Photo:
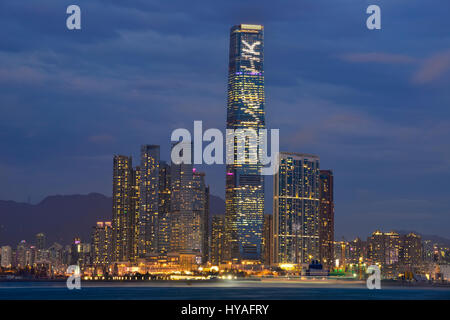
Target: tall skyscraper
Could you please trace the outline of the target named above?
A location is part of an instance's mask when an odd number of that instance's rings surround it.
[[[130,238],[131,238],[130,245],[130,249],[129,260],[134,261],[139,257],[139,233],[140,231],[139,226],[140,204],[141,196],[140,198],[141,182],[141,170],[140,166],[135,166],[137,167],[132,169],[132,181],[130,198],[131,202],[131,212],[130,219],[129,223],[131,231]]]
[[[170,228],[171,226],[170,251],[180,253],[193,253],[200,254],[201,250],[200,217],[194,211],[194,198],[195,194],[193,186],[194,174],[194,169],[192,164],[182,162],[178,164],[174,163],[171,164],[171,188],[172,192],[171,199]],[[180,142],[172,145],[173,148],[180,143],[184,144],[182,152],[188,152],[192,154],[192,145],[189,143]]]
[[[158,214],[159,208],[159,174],[160,152],[160,147],[157,145],[143,145],[141,148],[141,158],[140,193],[139,231],[139,256],[144,257],[150,254],[158,254],[159,222],[159,218]]]
[[[263,222],[264,204],[264,180],[261,174],[261,163],[241,163],[237,162],[238,142],[244,140],[246,154],[258,154],[258,147],[250,144],[245,136],[236,135],[231,141],[226,141],[232,146],[227,146],[227,150],[233,150],[233,163],[227,164],[226,173],[226,231],[227,241],[226,256],[227,260],[237,262],[241,260],[261,260],[262,250],[261,242]],[[265,128],[265,121],[264,70],[263,66],[264,58],[264,43],[263,26],[242,24],[231,27],[230,38],[228,80],[227,129],[252,129],[257,130]]]
[[[320,184],[320,190],[319,231],[320,255],[320,260],[325,268],[329,269],[333,266],[334,256],[334,180],[332,170],[320,170],[320,174],[319,178]]]
[[[209,258],[209,186],[206,185],[205,178],[205,173],[196,171],[194,167],[193,178],[194,206],[193,208],[196,218],[199,222],[199,229],[201,245],[202,258],[202,262],[207,262]]]
[[[132,160],[131,157],[120,155],[115,155],[113,163],[113,217],[112,221],[113,233],[112,241],[113,259],[115,261],[128,261],[132,254],[131,249],[133,246],[132,242],[133,236],[133,227],[131,224],[133,215],[135,214],[131,199],[132,194],[133,178]]]
[[[192,164],[188,163],[176,163],[172,162],[170,166],[170,179],[171,187],[170,210],[170,250],[172,253],[189,254],[193,254],[200,258],[204,263],[208,257],[208,249],[207,238],[208,227],[206,223],[209,213],[209,187],[206,186],[204,173],[196,171]],[[180,148],[181,153],[187,152],[192,154],[192,144],[188,142],[173,143],[172,148]]]
[[[170,212],[171,190],[171,172],[170,165],[165,162],[161,162],[159,170],[159,241],[158,239],[159,247],[159,252],[164,254],[170,250]]]
[[[111,248],[112,230],[112,226],[111,222],[97,222],[96,226],[93,227],[92,240],[92,259],[94,265],[108,265],[111,261]]]
[[[212,217],[211,232],[211,241],[210,260],[211,264],[216,265],[222,264],[224,260],[225,236],[225,217],[222,215],[216,215]]]
[[[274,256],[275,262],[282,263],[308,263],[319,258],[319,205],[320,201],[319,170],[319,157],[314,155],[281,152],[279,155],[279,171],[274,177],[274,197],[273,201],[274,211],[273,224],[274,232]]]

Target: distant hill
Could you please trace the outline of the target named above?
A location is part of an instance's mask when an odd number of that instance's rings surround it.
[[[112,198],[98,193],[93,193],[85,195],[62,195],[48,196],[36,205],[9,201],[0,200],[0,245],[10,245],[15,247],[20,240],[25,240],[33,244],[35,235],[40,232],[44,232],[47,236],[47,242],[50,244],[56,241],[62,244],[68,244],[76,235],[85,241],[90,242],[92,228],[97,221],[111,221],[112,215]],[[210,214],[223,214],[225,211],[225,205],[224,200],[211,194],[210,199]]]
[[[15,201],[0,201],[0,244],[8,244],[14,246],[21,240],[27,240],[27,242],[34,242],[34,237],[36,233],[43,232],[47,235],[49,245],[55,241],[62,243],[69,243],[73,237],[78,236],[88,241],[90,240],[92,227],[98,221],[111,221],[112,202],[111,198],[97,193],[92,193],[87,195],[62,195],[48,196],[39,203],[35,205],[13,202]]]

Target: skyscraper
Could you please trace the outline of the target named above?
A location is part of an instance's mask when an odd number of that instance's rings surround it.
[[[196,218],[199,222],[200,231],[199,229],[200,236],[202,257],[202,262],[207,262],[209,258],[209,186],[206,185],[205,178],[205,173],[196,171],[194,167],[193,178],[194,206],[193,208]]]
[[[279,171],[274,177],[274,197],[273,201],[274,211],[273,223],[274,233],[274,256],[275,262],[282,263],[306,263],[319,259],[319,205],[320,201],[319,172],[319,157],[314,155],[281,152],[279,155]]]
[[[174,163],[171,164],[171,202],[170,225],[171,229],[170,246],[170,251],[173,252],[187,254],[200,254],[202,246],[201,237],[201,218],[197,210],[194,210],[196,205],[195,198],[196,195],[194,187],[194,169],[192,164],[183,162],[178,164]],[[192,153],[192,143],[178,142],[183,144],[183,152],[187,152]],[[175,143],[172,147],[174,148],[179,143]]]
[[[129,223],[131,231],[130,238],[130,249],[129,260],[134,261],[139,257],[139,224],[140,204],[141,196],[140,198],[141,180],[141,170],[140,166],[135,166],[137,167],[132,169],[132,181],[130,198],[131,202],[131,213]]]
[[[320,193],[319,228],[320,250],[320,260],[324,267],[329,269],[333,266],[334,256],[334,194],[333,196],[334,188],[334,181],[332,170],[320,170],[320,174],[319,178],[320,184]]]
[[[140,193],[139,229],[139,256],[144,257],[146,255],[158,253],[159,221],[158,210],[159,212],[159,174],[160,152],[160,147],[157,145],[143,145],[141,148],[141,158]]]
[[[394,231],[388,232],[384,232],[378,231],[373,232],[371,236],[367,239],[368,260],[370,263],[379,265],[381,269],[382,273],[385,277],[390,278],[394,276],[398,271],[398,267],[400,251],[400,234]]]
[[[94,265],[106,265],[111,262],[111,248],[112,230],[112,226],[111,222],[97,222],[96,226],[93,227],[92,240],[92,258]]]
[[[210,262],[214,265],[218,265],[223,263],[223,259],[225,243],[225,217],[222,215],[216,215],[212,217],[211,234],[211,243],[210,258]]]
[[[259,260],[262,254],[261,243],[264,207],[264,180],[261,174],[261,163],[239,163],[237,160],[238,142],[244,140],[246,154],[258,154],[258,147],[250,144],[245,136],[237,135],[228,142],[227,150],[232,150],[234,162],[226,165],[226,231],[227,241],[226,256],[227,260],[237,262],[241,260]],[[257,130],[265,128],[265,122],[264,71],[263,66],[264,56],[263,49],[264,43],[263,26],[242,24],[231,27],[230,38],[228,80],[227,129],[252,129]]]
[[[167,253],[170,248],[170,212],[171,190],[171,180],[170,165],[165,162],[161,162],[159,170],[159,238],[158,242],[159,246],[159,253]]]
[[[112,221],[113,233],[112,239],[113,261],[127,261],[130,259],[133,235],[132,236],[133,228],[131,223],[134,212],[131,200],[133,180],[133,176],[132,161],[131,157],[120,155],[115,155],[113,162],[113,217]]]

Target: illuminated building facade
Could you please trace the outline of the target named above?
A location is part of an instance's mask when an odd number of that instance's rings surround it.
[[[140,195],[139,228],[139,240],[138,245],[140,257],[145,257],[146,255],[158,253],[159,225],[159,218],[158,214],[159,208],[159,174],[160,152],[160,147],[157,145],[143,145],[141,148],[141,154]]]
[[[367,241],[368,245],[368,259],[370,263],[375,264],[381,265],[384,263],[385,259],[385,250],[384,246],[385,244],[384,235],[382,231],[376,230],[368,239]]]
[[[139,227],[140,201],[141,175],[142,169],[138,166],[132,169],[132,178],[131,193],[130,197],[131,201],[131,212],[129,224],[131,232],[130,234],[129,253],[130,251],[129,260],[134,262],[139,256]]]
[[[320,259],[321,262],[325,268],[330,269],[334,263],[334,186],[334,180],[332,171],[328,170],[320,170],[319,180],[320,190],[319,226]]]
[[[158,251],[163,254],[168,252],[170,248],[170,210],[171,188],[171,173],[170,165],[163,161],[160,162],[159,175],[159,239],[158,241],[159,247]]]
[[[319,213],[320,195],[319,172],[319,157],[314,155],[281,152],[279,155],[279,171],[274,177],[274,201],[273,199],[274,213],[274,258],[276,263],[308,263],[314,260],[319,260]]]
[[[8,268],[12,267],[13,264],[13,260],[12,249],[10,246],[2,246],[1,249],[1,267],[4,268]]]
[[[134,228],[131,224],[133,220],[133,215],[135,214],[131,199],[132,194],[133,178],[133,174],[132,161],[131,157],[120,155],[115,155],[113,162],[113,210],[112,229],[113,227],[112,243],[113,261],[128,261],[132,255],[131,249],[133,246],[133,232]]]
[[[201,245],[202,261],[207,262],[209,258],[209,186],[206,185],[205,178],[205,173],[196,171],[197,170],[193,169],[193,195],[194,199],[193,208],[196,219],[199,221],[199,229]],[[197,229],[197,226],[194,227]]]
[[[230,40],[228,78],[227,129],[252,129],[257,130],[265,128],[264,70],[263,68],[264,54],[263,48],[264,44],[263,25],[248,25],[242,24],[231,27]],[[234,162],[226,166],[226,229],[227,241],[226,256],[227,260],[237,262],[241,260],[260,260],[262,253],[262,248],[261,244],[264,207],[264,181],[261,172],[261,166],[259,162],[239,164],[237,158],[237,146],[239,139],[247,139],[241,136],[237,136],[226,143],[233,143],[228,149],[233,150]],[[246,143],[245,148],[246,154],[258,154],[257,146]]]
[[[344,267],[347,265],[348,261],[349,254],[348,253],[349,244],[347,241],[343,240],[341,241],[335,241],[334,244],[334,252],[335,266],[338,267]]]
[[[394,277],[398,273],[398,268],[400,249],[400,237],[399,233],[393,231],[384,233],[378,230],[377,230],[368,238],[367,243],[368,249],[367,247],[368,260],[370,263],[380,265],[383,276],[390,278]]]
[[[170,221],[171,236],[170,237],[170,252],[174,252],[183,253],[192,251],[192,224],[195,224],[192,204],[193,202],[192,186],[193,172],[193,168],[192,164],[182,163],[179,164],[171,163],[170,167],[171,171],[171,184]],[[192,152],[190,143],[184,146],[183,152]],[[174,147],[178,144],[176,143],[171,146]],[[196,249],[201,250],[198,246]]]
[[[210,262],[214,265],[218,265],[224,262],[225,236],[225,217],[221,215],[216,215],[212,217],[211,232],[211,241]]]
[[[91,248],[91,244],[87,243],[82,243],[80,238],[74,238],[74,239],[70,247],[70,258],[69,260],[71,265],[77,265],[81,268],[92,264]]]
[[[108,265],[111,261],[111,250],[112,228],[112,222],[97,222],[96,226],[93,227],[92,240],[92,261],[94,265]]]
[[[205,174],[196,172],[192,164],[182,162],[179,164],[172,163],[170,167],[171,169],[171,197],[170,204],[171,208],[170,213],[170,253],[189,254],[205,257],[204,250],[205,241],[203,236],[206,236],[205,223],[209,211],[208,207],[209,189],[205,184]],[[181,151],[192,153],[192,145],[186,142]],[[176,143],[172,145],[174,147],[179,143]]]
[[[367,256],[366,253],[366,242],[361,240],[360,238],[355,238],[354,240],[350,241],[347,243],[348,249],[347,248],[348,255],[346,260],[347,260],[349,264],[358,264],[362,262],[366,261]]]
[[[421,236],[417,234],[413,233],[409,233],[401,236],[401,241],[400,254],[399,260],[402,265],[410,267],[419,265],[423,261],[422,258],[423,253],[422,252],[422,245]]]

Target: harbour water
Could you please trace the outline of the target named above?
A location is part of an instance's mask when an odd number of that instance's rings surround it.
[[[31,299],[48,300],[108,300],[112,299],[135,300],[147,299],[152,300],[192,299],[197,300],[225,299],[234,300],[321,300],[326,299],[337,300],[417,300],[421,299],[434,300],[450,300],[450,287],[384,286],[379,290],[370,290],[362,283],[314,283],[284,282],[286,283],[233,281],[220,283],[169,283],[165,282],[161,283],[143,282],[134,283],[100,282],[82,282],[82,288],[78,290],[71,290],[67,289],[65,282],[0,282],[0,300],[27,300]]]

